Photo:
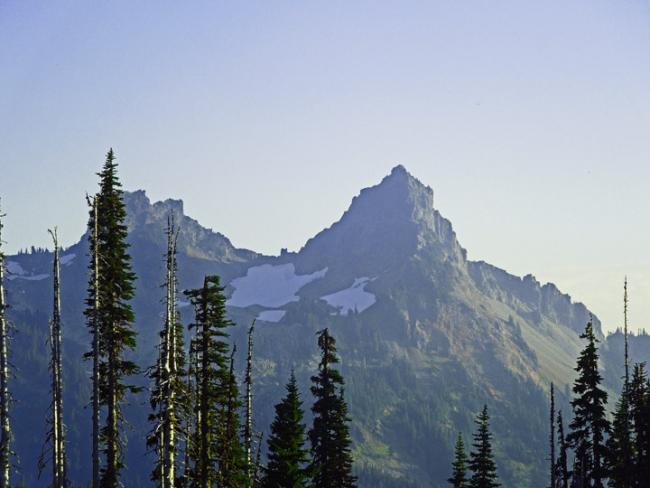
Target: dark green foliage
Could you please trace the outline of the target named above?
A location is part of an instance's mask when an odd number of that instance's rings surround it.
[[[609,431],[609,424],[606,418],[605,408],[607,401],[607,394],[600,386],[602,379],[598,367],[598,357],[597,340],[594,333],[592,322],[588,321],[585,331],[580,337],[587,340],[587,344],[578,358],[576,370],[578,374],[573,386],[574,397],[571,403],[574,416],[570,426],[570,432],[568,436],[568,442],[574,450],[575,457],[573,475],[573,483],[584,487],[603,488],[606,477],[606,467],[605,462],[607,451],[605,443],[605,437]]]
[[[625,383],[620,397],[617,403],[612,424],[612,429],[611,434],[607,442],[608,452],[608,460],[609,478],[608,485],[612,488],[629,488],[633,486],[634,472],[632,468],[634,454],[631,433],[631,416],[629,402],[629,385]]]
[[[561,411],[559,411],[557,417],[557,438],[559,449],[559,454],[556,462],[555,477],[556,485],[552,488],[568,488],[569,484],[570,476],[568,469],[568,448],[565,433],[564,424]]]
[[[459,433],[456,442],[454,460],[452,464],[452,475],[447,481],[455,488],[467,488],[468,484],[467,475],[467,464],[468,460],[465,451],[462,435]]]
[[[195,363],[192,367],[196,391],[193,415],[195,419],[195,435],[188,449],[190,486],[208,488],[220,481],[220,487],[236,486],[238,463],[237,445],[243,454],[238,438],[238,416],[235,410],[239,407],[236,383],[231,368],[226,329],[234,324],[226,318],[225,299],[219,276],[206,276],[202,287],[185,292],[195,310],[195,322],[189,327],[195,330],[195,336],[191,343],[191,354]]]
[[[268,441],[268,461],[263,482],[263,488],[306,488],[309,484],[309,472],[307,468],[309,461],[308,451],[305,447],[306,437],[302,406],[295,376],[293,370],[286,388],[287,394],[275,407],[275,417],[271,426],[271,431]]]
[[[234,347],[230,359],[229,373],[227,380],[227,393],[225,405],[220,405],[218,413],[218,432],[217,437],[216,460],[218,464],[217,481],[217,486],[221,488],[240,488],[248,485],[248,466],[244,448],[239,437],[240,427],[240,418],[238,412],[242,405],[239,396],[239,390],[234,371],[234,358],[236,349]]]
[[[630,412],[633,424],[634,438],[634,459],[632,469],[634,473],[635,486],[639,487],[643,486],[643,482],[650,480],[650,383],[646,375],[645,364],[641,363],[635,365],[633,375],[630,384]]]
[[[125,351],[135,349],[136,335],[133,324],[135,318],[129,301],[133,298],[135,275],[131,270],[127,241],[126,212],[122,197],[121,185],[118,178],[114,153],[111,148],[107,154],[104,166],[100,174],[100,190],[96,200],[97,204],[98,225],[97,246],[100,262],[97,320],[96,326],[99,332],[99,403],[105,409],[106,419],[100,437],[105,458],[101,473],[101,487],[116,488],[119,484],[119,475],[123,465],[123,444],[122,425],[124,420],[122,410],[126,394],[136,392],[140,389],[126,382],[126,378],[139,372],[138,366],[132,361],[125,358]],[[89,309],[88,314],[93,315],[93,311]],[[88,301],[94,300],[92,295]]]
[[[318,374],[311,377],[312,384],[311,391],[315,398],[312,410],[314,416],[312,429],[308,432],[311,443],[313,488],[343,488],[356,487],[356,477],[352,475],[352,469],[351,440],[348,428],[349,417],[343,391],[343,377],[333,366],[340,362],[336,353],[336,341],[329,333],[328,328],[318,332],[318,344],[321,350],[321,360],[318,367]]]
[[[472,472],[472,476],[470,480],[469,487],[474,488],[496,488],[500,486],[498,479],[495,463],[493,457],[491,441],[492,441],[492,436],[489,429],[489,418],[487,406],[486,404],[475,421],[478,429],[474,435],[473,449],[470,455],[470,468]]]

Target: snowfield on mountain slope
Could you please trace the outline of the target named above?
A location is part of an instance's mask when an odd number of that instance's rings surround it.
[[[362,312],[375,303],[376,299],[375,295],[365,290],[365,286],[372,280],[366,276],[355,280],[351,287],[339,291],[322,297],[329,305],[338,309],[340,314],[345,315],[352,311]]]
[[[259,313],[256,320],[263,321],[271,323],[277,323],[283,318],[287,311],[281,310],[266,310]]]
[[[281,265],[272,265],[268,264],[252,267],[247,270],[246,276],[235,279],[231,281],[234,291],[227,304],[231,306],[244,308],[253,305],[258,305],[271,308],[280,307],[288,303],[298,301],[300,297],[295,294],[303,287],[314,280],[324,277],[327,272],[327,268],[305,275],[296,275],[294,264],[290,263]]]
[[[6,261],[6,268],[8,272],[7,279],[10,280],[19,279],[31,281],[38,281],[46,279],[51,275],[45,274],[29,275],[19,263],[12,261]]]

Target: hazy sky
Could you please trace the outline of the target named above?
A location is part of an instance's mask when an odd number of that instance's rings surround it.
[[[632,328],[650,326],[650,3],[646,0],[299,2],[132,2],[31,2],[0,0],[0,196],[7,215],[4,239],[10,252],[29,245],[48,245],[47,227],[57,224],[66,245],[78,240],[86,220],[84,193],[95,189],[97,172],[109,145],[116,149],[126,190],[144,188],[152,199],[183,198],[187,214],[230,237],[235,245],[274,254],[282,247],[297,249],[311,236],[337,219],[360,188],[375,184],[398,162],[434,189],[436,205],[452,222],[471,259],[482,259],[520,275],[532,273],[542,282],[551,281],[596,312],[610,329],[620,325],[623,275],[630,275]]]

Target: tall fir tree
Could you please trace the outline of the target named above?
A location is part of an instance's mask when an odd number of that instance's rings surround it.
[[[579,487],[603,488],[607,473],[606,465],[607,451],[605,440],[610,428],[606,416],[607,393],[600,386],[602,379],[598,367],[598,354],[597,341],[591,320],[587,323],[585,331],[580,337],[586,340],[587,344],[579,356],[575,370],[578,374],[573,386],[574,397],[571,403],[573,410],[573,419],[570,425],[568,440],[574,451],[574,458],[573,483]]]
[[[630,412],[633,424],[634,438],[634,453],[632,466],[634,485],[636,487],[643,487],[650,479],[650,382],[647,377],[644,363],[635,364],[630,384]]]
[[[165,258],[165,317],[158,348],[158,360],[156,366],[150,369],[149,375],[153,382],[150,401],[153,412],[148,416],[153,425],[146,444],[156,452],[156,459],[152,479],[162,488],[172,488],[176,486],[179,443],[184,433],[182,419],[186,417],[187,395],[185,379],[185,366],[186,360],[183,339],[183,329],[177,307],[177,244],[178,234],[173,219],[170,215],[166,231],[167,247]]]
[[[550,393],[550,421],[549,425],[550,429],[549,436],[549,451],[550,473],[550,488],[556,488],[557,483],[556,462],[556,444],[555,421],[555,401],[554,384],[551,382]]]
[[[240,428],[240,418],[238,412],[242,405],[239,396],[239,390],[234,369],[234,360],[237,348],[233,346],[230,358],[230,364],[227,382],[227,389],[226,404],[219,407],[216,459],[218,467],[217,478],[217,486],[221,488],[240,488],[250,485],[245,451],[239,436]]]
[[[470,467],[472,474],[469,484],[470,488],[496,488],[500,486],[498,479],[496,467],[492,451],[492,435],[489,429],[489,417],[487,405],[485,405],[475,421],[477,428],[473,442],[473,449],[470,455]]]
[[[559,452],[556,464],[556,486],[553,488],[569,488],[570,474],[568,468],[568,447],[565,434],[564,422],[561,409],[557,415],[557,439],[559,448]]]
[[[194,364],[191,365],[194,377],[195,397],[193,414],[195,427],[194,440],[189,445],[188,477],[190,486],[198,488],[210,488],[217,483],[219,474],[217,461],[219,445],[224,436],[225,426],[225,413],[228,406],[231,383],[229,352],[226,329],[234,324],[226,316],[225,296],[218,276],[206,276],[202,287],[184,292],[195,309],[195,322],[189,326],[196,333],[191,343],[190,355]]]
[[[318,374],[311,377],[312,384],[311,391],[316,399],[312,408],[313,416],[313,425],[308,437],[311,441],[313,488],[347,488],[356,486],[356,477],[352,475],[351,439],[349,433],[348,424],[350,420],[343,392],[344,380],[339,371],[334,367],[339,361],[336,351],[336,341],[329,333],[328,328],[318,332],[318,344],[321,351],[321,360],[318,367]]]
[[[263,488],[307,488],[309,484],[309,450],[305,447],[306,437],[306,428],[302,421],[304,416],[300,396],[293,370],[286,388],[286,396],[275,407],[275,417],[271,425],[271,432],[267,441],[268,447],[268,459],[263,482]]]
[[[9,326],[6,314],[7,306],[4,285],[4,272],[5,268],[4,255],[2,247],[2,242],[3,218],[5,215],[0,212],[0,488],[9,488],[11,480],[11,475],[10,468],[12,452],[12,434],[9,413],[9,407],[11,399],[8,384],[10,375],[8,354],[9,350]]]
[[[634,449],[632,435],[632,420],[630,408],[630,389],[628,335],[628,284],[626,276],[624,283],[624,297],[623,301],[624,323],[623,331],[624,335],[624,373],[622,390],[614,414],[611,434],[607,442],[608,454],[609,488],[631,488],[634,484],[634,472],[633,467]]]
[[[47,422],[48,428],[45,441],[44,449],[39,459],[39,477],[47,462],[44,454],[49,450],[51,457],[50,461],[52,469],[52,488],[65,488],[67,484],[65,442],[65,429],[63,420],[62,379],[62,357],[61,352],[62,340],[60,280],[60,261],[57,228],[49,231],[54,243],[53,260],[53,306],[52,315],[49,325],[49,335],[48,340],[50,347],[50,359],[49,363],[50,381],[50,404]]]
[[[452,476],[447,481],[451,484],[453,488],[468,488],[467,469],[468,460],[466,454],[462,435],[459,433],[456,441],[454,453],[454,460],[452,464]]]
[[[99,405],[104,408],[106,416],[104,425],[100,429],[101,450],[105,456],[101,469],[100,487],[105,488],[117,488],[120,483],[120,472],[123,467],[123,407],[128,393],[136,393],[141,389],[127,382],[127,378],[140,372],[138,366],[132,361],[125,358],[125,353],[136,347],[136,334],[133,324],[135,318],[130,302],[134,295],[134,282],[136,277],[131,268],[127,239],[126,212],[114,153],[111,148],[107,154],[105,163],[100,174],[100,190],[97,196],[96,205],[97,230],[95,248],[102,267],[96,286],[91,286],[89,297],[90,306],[87,315],[94,318],[93,328],[97,329],[98,343]],[[92,355],[98,353],[93,346]],[[96,298],[98,302],[94,311]]]

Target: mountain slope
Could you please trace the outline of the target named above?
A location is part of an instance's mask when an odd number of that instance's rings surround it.
[[[204,274],[218,273],[228,285],[229,312],[237,324],[232,339],[243,347],[245,330],[252,319],[258,318],[255,348],[256,427],[266,430],[291,368],[295,369],[308,406],[308,379],[316,365],[315,331],[329,326],[339,342],[350,405],[362,486],[378,486],[379,480],[399,486],[443,486],[448,475],[453,441],[460,430],[469,441],[475,413],[487,402],[492,414],[500,473],[506,487],[539,487],[545,482],[546,418],[546,391],[551,380],[559,386],[559,402],[566,410],[568,389],[580,344],[579,335],[590,313],[551,284],[541,285],[531,276],[519,278],[486,263],[469,261],[450,223],[433,206],[433,192],[399,165],[378,185],[361,191],[340,220],[308,241],[299,252],[273,257],[235,248],[225,236],[206,229],[183,214],[182,201],[172,200],[152,204],[142,191],[125,194],[134,270],[138,275],[134,303],[140,340],[134,355],[143,368],[153,363],[156,338],[161,323],[160,286],[163,280],[164,226],[170,213],[180,225],[179,274],[181,288],[198,287]],[[14,350],[20,371],[15,393],[23,408],[15,418],[21,432],[16,446],[29,482],[37,454],[44,408],[37,400],[47,388],[46,364],[41,345],[46,336],[49,301],[51,253],[40,252],[9,257],[9,298],[18,334]],[[88,480],[88,412],[82,409],[88,397],[87,366],[79,358],[88,345],[82,313],[87,276],[86,240],[64,251],[63,286],[67,399],[66,416],[73,448],[72,477],[79,484]],[[134,427],[127,453],[128,486],[149,486],[142,439],[147,429],[145,398],[136,398],[127,415]],[[616,371],[617,353],[608,354],[607,371]],[[188,321],[189,307],[182,308]]]

